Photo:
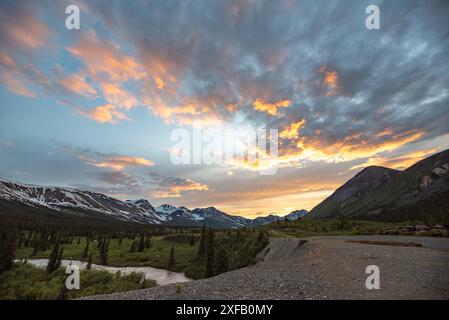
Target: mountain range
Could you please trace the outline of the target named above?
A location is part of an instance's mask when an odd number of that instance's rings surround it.
[[[273,214],[253,219],[227,214],[213,207],[190,209],[182,206],[178,207],[166,204],[154,208],[150,202],[144,199],[122,201],[100,193],[66,188],[30,185],[10,181],[0,180],[0,214],[8,215],[33,214],[46,214],[75,217],[92,217],[155,225],[199,227],[204,224],[216,228],[229,228],[252,227],[271,223],[286,217],[291,220],[308,215],[313,218],[334,218],[345,217],[351,219],[403,221],[413,219],[422,219],[429,214],[449,214],[449,149],[422,160],[402,171],[376,166],[370,166],[362,170],[340,187],[330,196],[308,212],[304,210],[296,210],[283,217]]]
[[[449,214],[449,150],[445,150],[420,161],[402,171],[376,166],[371,166],[364,169],[340,187],[330,196],[315,207],[309,213],[311,217],[324,218],[333,218],[344,217],[352,219],[385,220],[395,220],[426,219],[425,215],[434,214]]]
[[[177,207],[165,204],[155,208],[145,199],[121,201],[103,194],[75,189],[24,184],[10,181],[0,180],[0,214],[13,211],[17,214],[24,213],[37,213],[42,212],[67,216],[96,217],[118,219],[123,221],[159,225],[194,227],[202,226],[204,224],[216,228],[230,228],[251,227],[269,223],[284,218],[276,215],[270,215],[253,219],[227,214],[213,207],[190,209],[183,207]],[[296,219],[307,214],[307,210],[296,210],[286,216],[290,219]]]

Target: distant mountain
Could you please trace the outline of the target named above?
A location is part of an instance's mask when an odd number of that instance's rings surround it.
[[[339,188],[329,197],[311,210],[310,215],[314,217],[325,218],[346,217],[354,219],[395,220],[418,219],[428,213],[442,212],[444,214],[449,214],[449,150],[446,150],[418,162],[406,170],[401,171],[380,167],[372,166],[364,169]]]
[[[269,224],[277,221],[278,220],[283,219],[283,217],[281,218],[280,216],[272,214],[269,214],[271,215],[258,217],[250,221],[249,226],[253,227],[254,226]]]
[[[308,211],[303,209],[301,210],[295,210],[286,215],[287,218],[291,220],[296,220],[305,216],[308,214]]]
[[[6,202],[12,203],[16,205],[20,204],[24,207],[44,208],[64,214],[79,215],[99,215],[126,221],[155,224],[161,224],[161,219],[149,202],[145,200],[140,200],[133,202],[124,202],[102,194],[74,189],[30,185],[0,180],[0,199]]]
[[[18,214],[28,212],[40,214],[48,213],[54,215],[75,216],[115,219],[131,222],[172,226],[198,227],[205,224],[214,228],[230,228],[251,227],[272,222],[281,217],[271,215],[267,217],[252,219],[227,214],[213,207],[203,208],[198,208],[191,210],[185,207],[177,207],[167,204],[154,208],[149,201],[144,199],[123,201],[98,193],[75,189],[32,185],[0,180],[0,214]],[[306,211],[300,209],[301,214]],[[296,211],[289,214],[294,215]]]
[[[187,219],[216,228],[231,228],[252,227],[272,223],[279,219],[283,219],[285,218],[275,215],[270,215],[263,217],[258,217],[254,219],[249,219],[244,217],[227,214],[213,207],[201,208],[190,210],[185,207],[176,207],[166,204],[165,204],[155,208],[159,214],[165,215],[167,220],[179,224],[180,220],[178,219],[181,217]],[[286,215],[291,219],[297,219],[298,215],[303,216],[308,212],[305,210],[298,210]]]

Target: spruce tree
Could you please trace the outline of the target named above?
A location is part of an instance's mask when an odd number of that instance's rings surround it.
[[[200,241],[198,254],[200,255],[198,256],[204,256],[204,255],[206,252],[206,226],[207,225],[203,224],[203,228],[202,226]]]
[[[260,230],[258,235],[257,240],[258,243],[262,243],[263,242],[265,238],[265,235],[263,231],[264,230]]]
[[[87,258],[89,249],[90,241],[87,237],[86,242],[86,243],[82,256],[83,259]]]
[[[99,249],[100,260],[100,264],[104,265],[108,265],[108,253],[109,241],[105,239],[103,239],[102,243]]]
[[[130,249],[130,253],[135,253],[137,248],[137,244],[136,240],[134,240],[131,245]]]
[[[9,231],[3,230],[0,235],[0,274],[5,271],[11,270],[13,266],[14,257],[17,246],[16,232],[12,231],[7,232]]]
[[[57,269],[61,266],[63,254],[63,250],[64,250],[63,246],[61,246],[59,251],[57,261],[55,267],[55,269]]]
[[[173,245],[171,248],[171,249],[168,261],[167,269],[170,270],[174,270],[175,264],[174,247]]]
[[[148,235],[145,240],[145,248],[147,249],[151,248],[151,237],[152,236]]]
[[[207,235],[206,248],[206,262],[205,273],[205,277],[210,277],[214,275],[214,233],[212,229],[213,228],[209,228]]]
[[[47,274],[51,274],[52,273],[57,269],[58,261],[58,257],[60,252],[60,248],[59,241],[57,241],[54,245],[54,246],[49,258],[48,263],[46,268]]]
[[[221,247],[217,254],[216,261],[216,269],[215,267],[216,274],[218,274],[223,273],[228,271],[228,264],[227,253],[225,249]]]
[[[145,237],[143,233],[141,233],[139,242],[138,251],[139,252],[143,252],[145,249]]]
[[[194,246],[195,244],[195,238],[193,234],[192,234],[190,238],[189,243],[190,246]]]
[[[86,270],[90,270],[92,266],[92,252],[90,252],[88,260],[86,267]]]

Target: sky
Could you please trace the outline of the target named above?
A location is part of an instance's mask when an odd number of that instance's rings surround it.
[[[134,1],[16,1],[0,0],[0,177],[25,183],[61,186],[100,192],[123,200],[145,198],[155,206],[165,203],[192,208],[213,206],[227,213],[252,217],[274,213],[282,215],[296,209],[311,209],[367,165],[378,165],[401,170],[426,157],[449,147],[449,1],[439,1],[232,0]],[[277,172],[272,175],[261,175],[259,169],[272,163],[264,160],[250,166],[246,160],[212,164],[174,164],[169,156],[176,146],[169,136],[179,128],[192,132],[198,124],[219,133],[228,130],[235,132],[249,128],[278,129]],[[365,27],[366,7],[372,3],[380,8],[380,30],[370,30]],[[80,30],[68,30],[65,26],[67,5],[77,5],[80,9]]]

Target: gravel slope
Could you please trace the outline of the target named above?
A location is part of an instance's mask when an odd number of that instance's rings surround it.
[[[348,243],[345,238],[331,237],[315,237],[302,246],[299,239],[281,238],[272,239],[269,245],[259,256],[259,261],[256,265],[222,274],[212,278],[184,283],[179,285],[181,292],[177,292],[177,286],[173,284],[154,288],[114,294],[90,297],[86,299],[238,299],[412,299],[449,299],[449,250],[424,247],[402,247]],[[380,267],[380,290],[366,290],[365,285],[365,267],[372,264]],[[409,238],[395,237],[391,240],[409,242]],[[379,240],[374,235],[366,239]],[[446,243],[449,239],[444,239]]]

